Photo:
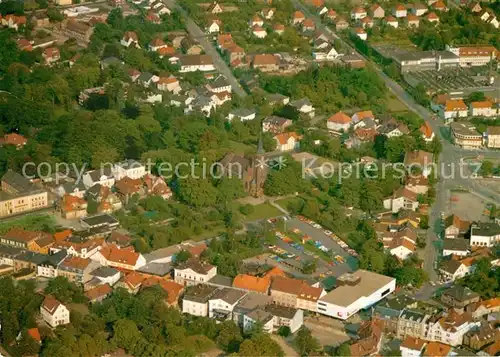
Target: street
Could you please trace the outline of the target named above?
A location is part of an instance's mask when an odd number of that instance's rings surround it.
[[[386,75],[378,65],[359,53],[339,36],[322,23],[321,18],[309,11],[307,7],[298,0],[292,0],[295,7],[303,12],[308,18],[312,18],[315,22],[317,29],[323,31],[330,41],[340,40],[346,48],[363,57],[372,64],[375,70],[393,94],[411,110],[420,116],[429,124],[433,131],[441,140],[443,149],[438,160],[438,168],[447,168],[455,164],[455,173],[454,177],[445,180],[441,179],[437,185],[436,190],[436,199],[429,216],[429,222],[428,239],[425,251],[424,262],[424,268],[431,280],[435,280],[437,276],[434,267],[436,261],[438,256],[434,242],[439,239],[436,233],[435,225],[440,223],[441,213],[445,211],[446,207],[447,197],[449,190],[460,186],[487,200],[495,202],[500,201],[500,194],[480,185],[470,178],[465,178],[459,177],[458,165],[460,164],[462,158],[466,156],[474,156],[475,152],[468,151],[455,146],[443,137],[440,128],[445,126],[444,122],[440,119],[432,120],[433,113],[428,109],[418,104],[412,96],[407,93],[403,87]],[[486,151],[480,151],[485,158],[500,158],[500,152]]]
[[[234,76],[230,68],[229,68],[207,36],[189,16],[185,10],[173,0],[163,0],[166,6],[172,9],[177,9],[182,14],[186,21],[186,27],[192,38],[198,40],[207,55],[211,56],[214,62],[214,65],[220,73],[224,75],[232,86],[232,91],[241,97],[247,96],[247,94],[240,85],[238,81]]]

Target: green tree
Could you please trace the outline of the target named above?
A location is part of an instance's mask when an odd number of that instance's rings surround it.
[[[311,354],[320,350],[320,343],[316,338],[312,336],[311,332],[306,326],[302,326],[297,333],[295,338],[294,343],[298,350],[301,356],[307,356]]]
[[[191,177],[186,177],[188,178],[178,180],[178,195],[181,200],[186,203],[195,207],[208,207],[212,206],[216,203],[217,195],[217,190],[208,180],[204,179]]]
[[[342,344],[336,348],[335,355],[338,356],[346,357],[351,356],[351,352],[349,344],[345,343]]]
[[[481,165],[481,169],[480,170],[482,175],[486,177],[488,177],[492,175],[493,171],[493,162],[492,162],[488,160],[484,160]]]
[[[175,259],[175,263],[178,264],[182,263],[188,260],[192,256],[190,252],[186,250],[181,250],[180,252],[176,254]]]
[[[218,325],[218,334],[216,340],[219,347],[226,352],[229,353],[237,352],[240,344],[243,340],[243,336],[242,338],[239,327],[232,321],[225,321]]]

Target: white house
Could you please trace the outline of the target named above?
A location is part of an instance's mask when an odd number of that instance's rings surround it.
[[[414,243],[408,240],[403,238],[404,239],[394,239],[389,249],[390,254],[395,256],[399,258],[401,260],[405,260],[411,256],[416,250],[416,247]]]
[[[112,171],[114,177],[116,181],[120,180],[125,177],[133,179],[139,179],[143,177],[149,173],[145,165],[137,161],[132,159],[127,160],[114,164]]]
[[[394,291],[396,286],[396,279],[361,269],[353,273],[346,273],[337,278],[337,287],[322,297],[318,301],[318,312],[325,315],[343,320],[345,320],[362,309],[368,308],[384,298]]]
[[[227,92],[231,93],[232,89],[231,85],[227,79],[224,75],[218,75],[216,78],[206,85],[207,90],[211,92],[218,93]]]
[[[471,234],[470,243],[472,247],[482,246],[483,247],[492,247],[500,242],[500,225],[497,223],[491,223],[477,222],[471,226]]]
[[[311,117],[314,117],[315,113],[315,109],[312,104],[308,98],[302,98],[302,99],[289,102],[288,105],[297,109],[300,113],[305,114]]]
[[[273,316],[273,330],[277,330],[282,326],[290,328],[291,333],[295,333],[303,324],[303,310],[284,306],[280,305],[272,304],[265,307],[265,311],[269,313]]]
[[[217,291],[209,298],[208,305],[208,317],[212,318],[215,317],[228,319],[232,319],[232,313],[235,307],[238,303],[247,293],[246,291],[236,289],[228,288],[224,288]]]
[[[465,256],[469,255],[471,251],[469,241],[463,238],[444,238],[443,241],[443,251],[442,255],[445,256],[453,255],[458,256]]]
[[[255,324],[259,323],[262,328],[262,331],[268,333],[272,333],[274,325],[273,320],[273,315],[262,309],[258,308],[251,311],[243,316],[243,330],[246,332],[252,329]]]
[[[182,73],[200,71],[214,71],[215,67],[213,64],[212,57],[208,55],[186,55],[180,57],[179,61],[181,66],[180,71]]]
[[[214,19],[206,28],[206,32],[211,34],[212,33],[219,33],[220,31],[220,21],[216,19]]]
[[[111,168],[105,167],[105,168],[87,172],[83,176],[83,183],[87,189],[97,184],[110,188],[115,184],[115,179],[112,173]]]
[[[146,261],[143,255],[134,251],[135,250],[131,247],[120,248],[114,244],[103,246],[100,250],[90,257],[93,260],[98,262],[104,266],[109,266],[129,270],[136,270],[145,265],[146,265]]]
[[[185,262],[174,268],[174,276],[175,282],[180,284],[189,286],[207,282],[217,274],[217,267],[194,258]]]
[[[267,37],[267,31],[258,25],[254,25],[252,28],[252,34],[258,38],[262,38],[260,39]]]
[[[395,5],[392,11],[393,15],[397,18],[407,17],[407,11],[406,7],[402,4],[398,4],[396,5]]]
[[[314,48],[312,52],[313,58],[317,61],[332,61],[338,58],[339,57],[339,53],[337,52],[333,46],[327,45],[326,47],[322,48]]]
[[[472,273],[475,267],[471,264],[462,262],[455,259],[449,259],[443,263],[439,269],[440,274],[445,281],[454,281]]]
[[[182,312],[187,313],[194,316],[208,316],[209,310],[209,301],[212,296],[218,291],[218,288],[213,286],[202,284],[198,284],[187,288],[184,294],[182,302]]]
[[[120,271],[112,267],[106,266],[102,266],[90,272],[90,275],[99,280],[101,284],[108,284],[112,286],[117,283],[120,279],[121,275]]]
[[[393,213],[397,213],[401,209],[414,211],[418,208],[419,204],[416,193],[404,187],[399,189],[390,197],[384,199],[383,204],[385,209],[390,209]]]
[[[256,111],[253,109],[239,108],[231,110],[226,118],[229,122],[230,121],[236,118],[242,121],[252,120],[256,118]]]
[[[327,127],[329,130],[336,131],[342,131],[347,132],[349,129],[352,123],[352,118],[347,115],[341,111],[340,111],[331,116],[327,121]]]
[[[351,19],[354,20],[359,20],[365,18],[367,15],[367,10],[362,7],[355,7],[351,12]]]
[[[451,309],[434,323],[429,324],[426,340],[439,342],[453,346],[458,346],[462,344],[464,335],[469,331],[480,325],[480,321],[474,322],[471,314],[467,312],[461,314],[452,309]]]
[[[132,46],[140,48],[138,41],[138,37],[136,33],[132,31],[126,31],[124,35],[120,42],[123,46],[127,47],[131,47]]]
[[[70,313],[67,307],[51,295],[47,295],[44,300],[40,308],[40,311],[42,318],[50,327],[54,328],[60,325],[65,325],[70,323]]]
[[[468,116],[468,109],[466,105],[462,99],[457,99],[455,100],[446,100],[445,104],[444,106],[440,106],[439,110],[439,114],[441,118],[443,118],[447,122],[451,121],[455,118],[460,118]]]
[[[352,33],[359,38],[364,41],[366,41],[368,36],[366,31],[362,28],[361,27],[357,27],[352,29]]]
[[[424,349],[428,342],[419,338],[413,337],[408,335],[403,341],[400,346],[401,357],[418,357],[422,356]]]
[[[291,151],[299,148],[301,136],[300,136],[295,132],[284,132],[286,133],[281,133],[274,136],[275,141],[276,139],[277,146],[277,150],[282,152]]]
[[[63,250],[55,253],[47,256],[46,260],[44,262],[37,265],[37,276],[48,278],[53,278],[58,276],[58,267],[67,256],[67,252]]]
[[[497,109],[494,106],[492,102],[488,100],[484,100],[486,101],[479,101],[471,102],[470,105],[470,116],[494,117],[498,115]]]

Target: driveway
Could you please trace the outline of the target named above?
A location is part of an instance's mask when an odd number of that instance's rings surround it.
[[[248,96],[247,94],[240,85],[238,81],[234,76],[232,72],[220,55],[213,44],[207,36],[193,20],[189,16],[185,10],[173,0],[163,0],[166,6],[172,9],[177,9],[182,14],[186,21],[186,27],[192,38],[198,41],[207,55],[211,56],[214,64],[218,71],[226,77],[232,87],[233,92],[242,97]]]

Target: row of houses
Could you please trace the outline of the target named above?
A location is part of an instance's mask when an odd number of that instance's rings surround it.
[[[500,127],[496,126],[491,126],[487,127],[486,131],[482,133],[479,132],[475,126],[469,122],[462,121],[458,122],[452,122],[450,125],[451,137],[455,145],[457,145],[466,149],[477,149],[484,146],[490,148],[500,148]]]
[[[478,101],[474,101],[467,105],[463,99],[451,99],[448,94],[436,96],[432,103],[431,108],[443,119],[448,123],[452,122],[456,118],[476,117],[493,118],[500,116],[500,104],[490,100]]]

